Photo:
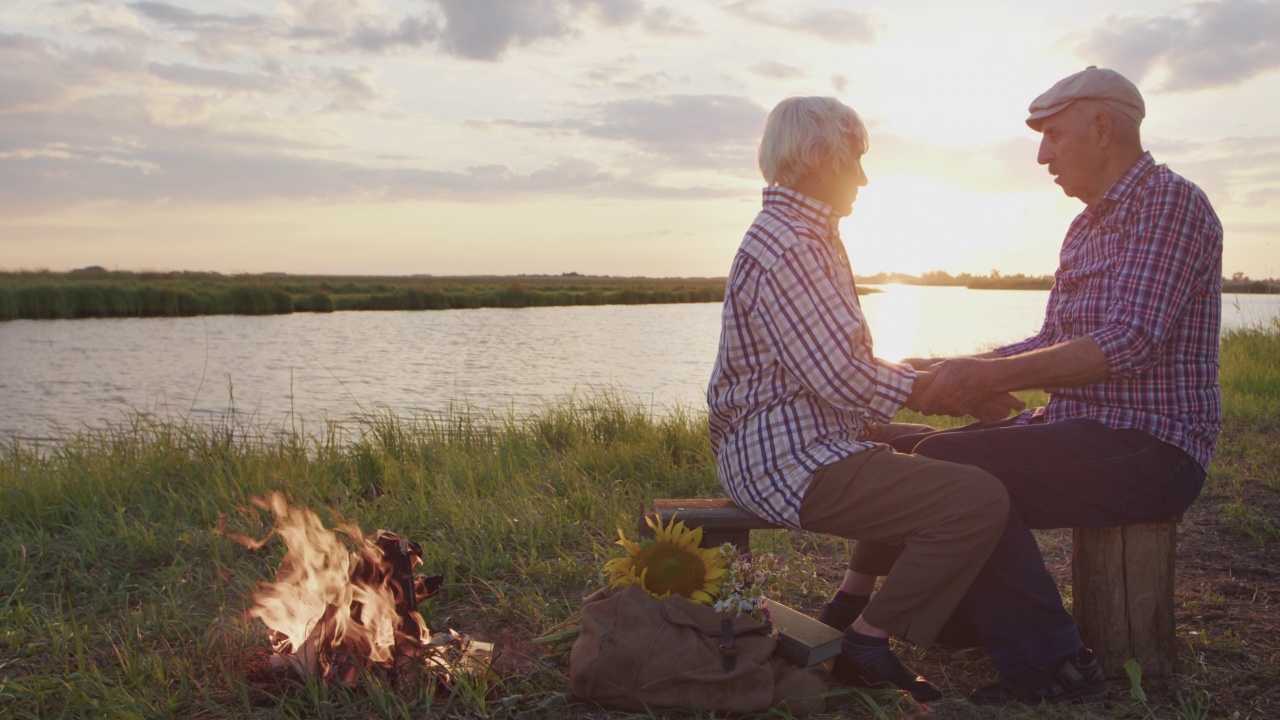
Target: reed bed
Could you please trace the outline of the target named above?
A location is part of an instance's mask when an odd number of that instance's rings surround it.
[[[533,645],[531,640],[572,625],[582,597],[601,586],[600,566],[615,553],[616,527],[633,537],[639,509],[656,497],[711,496],[718,488],[702,410],[651,408],[609,393],[564,399],[524,418],[456,410],[438,415],[374,417],[354,435],[339,427],[268,435],[230,421],[214,426],[136,416],[112,429],[74,433],[54,443],[9,442],[0,448],[0,717],[190,718],[621,717],[575,701],[566,693],[567,644]],[[264,628],[245,616],[258,582],[271,579],[283,553],[278,541],[251,552],[216,532],[220,523],[249,536],[262,536],[264,516],[248,507],[250,499],[276,489],[332,522],[347,519],[369,532],[382,527],[423,543],[425,572],[446,574],[443,592],[420,607],[432,629],[452,629],[501,644],[504,654],[497,673],[439,694],[430,683],[394,690],[369,677],[352,690],[289,678],[266,682],[253,671],[266,652]],[[1223,348],[1223,384],[1229,415],[1225,442],[1202,502],[1258,509],[1254,494],[1278,464],[1280,324],[1227,336]],[[1228,717],[1236,710],[1229,695],[1164,696],[1151,689],[1148,700],[1120,700],[1092,709],[1014,709],[980,713],[957,698],[935,704],[932,717]],[[791,533],[758,533],[760,548],[792,557],[785,602],[812,610],[826,598],[848,547],[841,540]],[[920,710],[893,693],[876,691],[833,698],[830,717],[915,717]],[[1275,558],[1280,537],[1266,534],[1269,518],[1225,514],[1217,521],[1223,533]],[[1232,640],[1209,636],[1207,620],[1190,620],[1203,633],[1197,661],[1177,683],[1203,687],[1216,669],[1213,652]],[[974,659],[953,658],[933,675],[959,684]],[[1243,678],[1254,685],[1279,682],[1274,657]]]
[[[562,276],[476,277],[427,278],[414,276],[397,277],[293,276],[278,274],[224,276],[216,273],[137,273],[89,269],[65,273],[36,272],[0,273],[0,320],[106,317],[166,317],[229,314],[255,315],[356,310],[427,310],[621,304],[660,304],[723,301],[723,278],[684,278],[662,279]]]

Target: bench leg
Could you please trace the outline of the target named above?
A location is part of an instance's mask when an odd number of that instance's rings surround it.
[[[1084,644],[1093,649],[1108,677],[1125,677],[1124,663],[1132,657],[1139,663],[1145,678],[1156,678],[1173,674],[1176,662],[1176,642],[1173,609],[1174,564],[1177,519],[1104,528],[1075,528],[1073,532],[1073,613]]]

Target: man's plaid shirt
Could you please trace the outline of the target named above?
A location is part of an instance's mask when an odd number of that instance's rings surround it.
[[[1051,388],[1048,406],[1024,413],[1024,420],[1039,417],[1048,422],[1076,418],[1090,418],[1110,427],[1140,430],[1179,448],[1207,469],[1222,422],[1218,367],[1222,280],[1221,273],[1223,229],[1206,196],[1197,186],[1155,162],[1147,152],[1109,190],[1103,199],[1080,214],[1073,222],[1063,245],[1043,327],[1035,337],[997,349],[1006,356],[1059,344],[1085,335],[1094,338],[1107,360],[1111,378],[1105,382],[1073,388]]]
[[[800,503],[816,470],[876,445],[859,438],[874,422],[888,422],[907,399],[916,375],[910,367],[874,358],[871,336],[858,300],[848,259],[838,234],[837,217],[827,205],[785,188],[771,187],[763,191],[763,207],[739,247],[727,282],[718,355],[708,387],[710,434],[721,482],[735,503],[769,521],[798,528]]]

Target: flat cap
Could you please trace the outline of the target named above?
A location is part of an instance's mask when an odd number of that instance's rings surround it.
[[[1029,107],[1029,116],[1025,122],[1033,129],[1039,131],[1041,121],[1064,110],[1077,100],[1088,99],[1102,102],[1118,110],[1140,124],[1145,115],[1145,103],[1136,86],[1118,72],[1108,69],[1090,66],[1084,70],[1062,79],[1034,100]]]

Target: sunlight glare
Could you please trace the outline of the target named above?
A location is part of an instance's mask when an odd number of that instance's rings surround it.
[[[885,292],[867,295],[860,298],[874,342],[875,356],[895,361],[911,356],[919,330],[921,310],[918,293],[901,291],[905,286],[895,283],[881,286]],[[888,302],[880,301],[888,298]]]

